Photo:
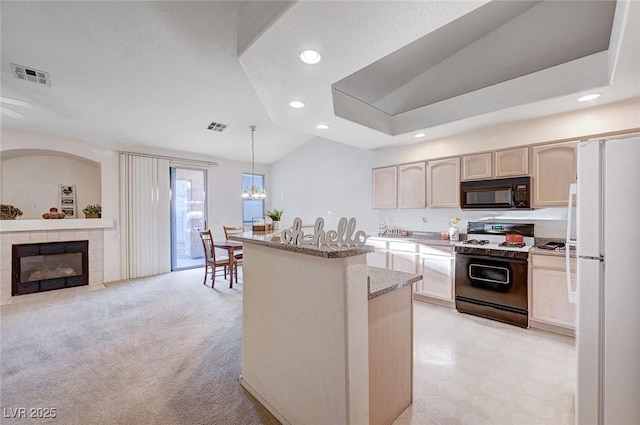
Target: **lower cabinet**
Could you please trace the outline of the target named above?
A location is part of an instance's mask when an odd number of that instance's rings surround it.
[[[390,251],[389,255],[390,263],[390,268],[393,270],[410,273],[416,274],[418,272],[417,261],[417,255],[409,253],[402,252],[398,252]]]
[[[443,305],[454,306],[454,281],[455,259],[453,247],[432,246],[420,244],[420,268],[419,272],[423,275],[423,279],[416,284],[414,298],[419,300],[432,302]]]
[[[388,267],[387,260],[388,255],[385,249],[376,248],[375,252],[367,253],[367,265],[375,267],[384,268],[386,269]]]
[[[530,327],[539,328],[573,336],[575,332],[576,316],[576,305],[569,302],[566,275],[565,257],[560,257],[540,255],[531,255],[530,280],[530,298],[531,302],[530,315]],[[573,257],[570,261],[572,273],[572,290],[576,290],[576,261]]]

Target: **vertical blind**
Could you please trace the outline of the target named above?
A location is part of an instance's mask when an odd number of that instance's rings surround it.
[[[122,278],[126,279],[146,276],[169,272],[171,268],[170,257],[170,197],[169,160],[160,158],[120,153],[120,173],[121,219],[122,229],[121,250]]]

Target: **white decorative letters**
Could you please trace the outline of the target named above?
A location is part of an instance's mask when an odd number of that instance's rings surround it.
[[[351,247],[364,245],[368,237],[365,232],[361,231],[355,232],[356,224],[356,219],[352,218],[348,220],[344,216],[339,220],[337,232],[334,230],[324,231],[324,221],[320,216],[316,219],[314,227],[314,233],[311,235],[304,235],[302,228],[302,220],[298,217],[296,217],[291,228],[284,231],[282,237],[284,243],[297,246],[308,245],[320,248]]]

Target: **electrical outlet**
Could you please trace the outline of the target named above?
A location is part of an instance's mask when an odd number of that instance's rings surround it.
[[[428,219],[427,217],[423,217],[422,220],[423,223],[426,224],[427,224],[429,220]]]

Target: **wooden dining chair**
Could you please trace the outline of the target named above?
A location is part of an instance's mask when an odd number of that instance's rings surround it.
[[[213,289],[215,283],[216,273],[219,268],[223,268],[224,278],[227,279],[228,269],[231,265],[231,263],[228,256],[216,256],[213,238],[210,230],[203,231],[198,231],[203,245],[205,262],[205,272],[203,284],[206,284],[207,275],[211,272],[212,287]],[[237,267],[235,271],[237,275]],[[230,282],[231,286],[234,282]]]
[[[229,236],[236,235],[242,235],[244,232],[244,227],[227,226],[223,226],[223,229],[225,234],[225,238],[229,240]],[[243,258],[243,253],[241,250],[234,253],[234,257],[236,261],[236,264],[240,263],[241,265]]]

